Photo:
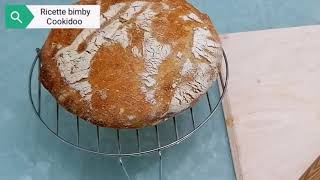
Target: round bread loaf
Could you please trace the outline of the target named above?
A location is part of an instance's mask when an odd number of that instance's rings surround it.
[[[41,59],[42,63],[40,78],[42,83],[63,107],[79,117],[99,126],[117,128],[138,128],[150,125],[154,125],[171,117],[193,105],[201,96],[207,92],[217,77],[222,57],[222,50],[218,35],[208,16],[200,12],[184,0],[151,0],[147,1],[113,0],[98,1],[86,0],[79,4],[92,4],[97,3],[101,5],[101,29],[56,29],[51,31],[41,52]]]

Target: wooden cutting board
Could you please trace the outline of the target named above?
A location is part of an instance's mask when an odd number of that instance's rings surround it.
[[[238,180],[298,180],[320,154],[320,26],[306,26],[302,27],[230,34],[222,37],[224,47],[229,60],[230,72],[230,78],[227,96],[224,101],[224,107],[230,141]]]
[[[299,180],[319,180],[320,178],[320,155],[317,159],[307,170],[301,177]]]

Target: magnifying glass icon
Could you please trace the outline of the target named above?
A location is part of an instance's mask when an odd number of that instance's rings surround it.
[[[10,15],[10,16],[13,21],[17,21],[22,24],[22,21],[20,20],[20,16],[19,12],[15,11],[12,11]]]

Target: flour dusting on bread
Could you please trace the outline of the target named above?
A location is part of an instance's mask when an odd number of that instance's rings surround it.
[[[179,112],[188,108],[192,102],[196,99],[201,95],[207,91],[212,84],[213,83],[211,79],[210,73],[211,69],[209,65],[205,63],[201,63],[197,65],[197,66],[193,81],[189,82],[184,82],[179,86],[177,88],[170,104],[168,113],[172,113]]]
[[[221,56],[221,45],[218,43],[210,39],[212,36],[211,32],[207,29],[203,28],[196,28],[195,30],[194,28],[193,43],[192,52],[196,58],[200,59],[204,58],[211,63],[217,63],[216,60],[220,58],[215,57],[217,56]]]
[[[190,59],[187,58],[185,62],[181,71],[181,75],[184,76],[190,75],[192,72],[193,68],[193,64],[190,60]]]
[[[159,69],[160,64],[161,65],[162,61],[164,61],[171,52],[171,46],[167,44],[163,44],[157,41],[149,32],[145,32],[144,35],[143,53],[143,57],[145,62],[145,70],[143,74],[142,73],[142,78],[144,82],[144,86],[142,86],[142,91],[148,94],[146,100],[152,104],[156,104],[155,93],[153,89],[148,89],[156,85],[156,82],[154,78],[158,73]],[[150,86],[147,85],[150,84]]]
[[[138,58],[142,58],[142,54],[138,47],[136,46],[135,45],[132,49],[132,53],[134,57]]]
[[[137,26],[146,31],[150,32],[151,30],[151,26],[152,20],[157,13],[153,11],[150,7],[152,6],[150,4],[149,7],[147,7],[145,11],[144,11],[140,14],[138,15],[136,19],[137,19],[136,22]]]
[[[203,22],[196,14],[192,13],[190,13],[190,14],[182,16],[181,18],[185,21],[195,21],[199,23],[203,23]]]
[[[142,9],[146,3],[147,2],[140,1],[136,1],[134,2],[130,5],[130,7],[119,17],[121,18],[128,21],[129,20],[137,13],[142,10]]]
[[[101,15],[106,19],[104,20],[111,20],[114,16],[118,14],[120,10],[126,6],[126,4],[124,3],[118,3],[114,5],[112,5],[108,8],[110,9]]]

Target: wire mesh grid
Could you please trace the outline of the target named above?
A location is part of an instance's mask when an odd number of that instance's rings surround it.
[[[223,79],[222,72],[220,71],[218,79],[219,81],[220,89],[218,89],[220,96],[215,105],[211,102],[209,93],[206,93],[206,97],[208,108],[210,113],[202,120],[199,121],[195,115],[194,110],[192,107],[183,113],[189,113],[192,126],[191,130],[181,135],[178,129],[178,123],[176,117],[172,117],[173,126],[170,131],[173,131],[174,137],[173,139],[166,143],[161,143],[159,128],[159,125],[154,126],[153,129],[155,137],[154,140],[154,146],[147,149],[142,149],[143,140],[141,138],[141,131],[144,129],[135,129],[133,134],[131,133],[132,139],[136,142],[130,145],[135,144],[136,148],[131,148],[130,152],[124,152],[121,147],[126,143],[121,141],[121,129],[115,129],[114,132],[116,141],[115,145],[116,152],[107,152],[102,150],[101,145],[101,130],[106,129],[95,126],[95,135],[94,139],[89,141],[96,141],[95,149],[85,147],[80,144],[80,122],[82,122],[79,117],[76,117],[76,138],[75,142],[68,140],[62,136],[60,131],[61,127],[59,113],[60,115],[62,107],[57,102],[53,100],[55,105],[55,120],[54,124],[55,128],[49,126],[46,121],[46,117],[41,113],[43,108],[41,103],[43,90],[41,83],[39,79],[39,74],[41,66],[41,61],[40,56],[41,49],[37,48],[36,51],[36,56],[32,64],[29,76],[29,97],[34,111],[45,127],[61,141],[77,149],[98,155],[111,156],[115,156],[119,158],[119,162],[127,178],[131,179],[123,162],[122,158],[128,156],[138,156],[149,153],[156,152],[159,158],[159,179],[162,180],[162,150],[176,145],[189,138],[209,121],[217,110],[226,92],[229,73],[227,57],[223,50],[224,63],[224,67],[221,67],[221,70],[224,70],[224,74],[225,79]],[[35,88],[32,83],[37,83]],[[35,93],[37,97],[33,97]]]

